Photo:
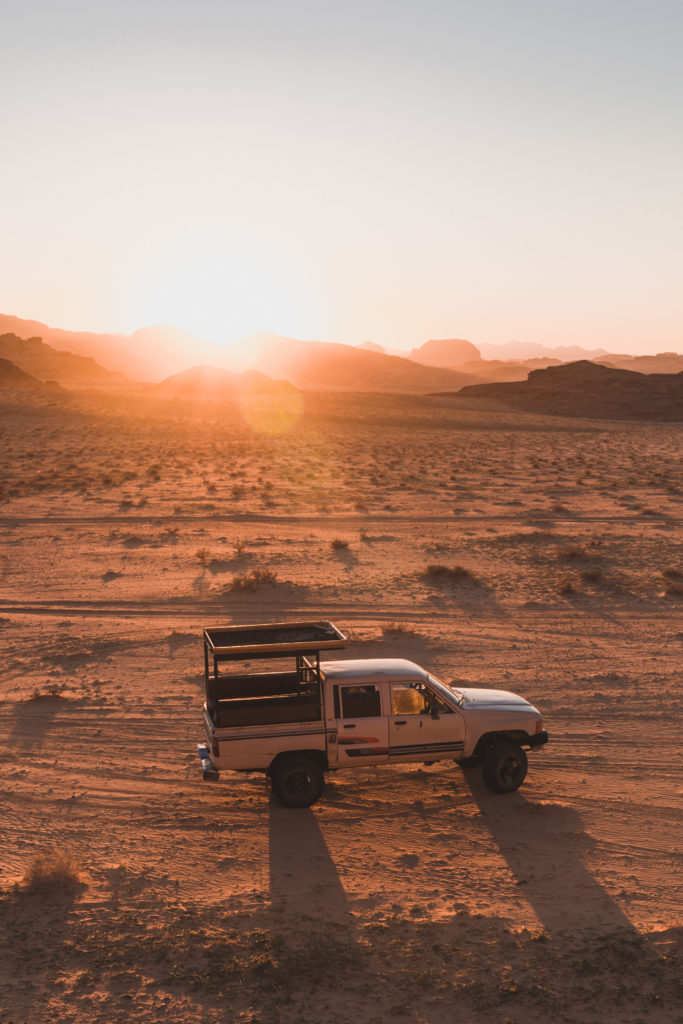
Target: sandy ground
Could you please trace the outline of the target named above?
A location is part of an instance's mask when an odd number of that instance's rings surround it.
[[[682,716],[681,427],[563,420],[459,407],[450,400],[380,396],[306,396],[305,410],[206,408],[90,396],[15,397],[0,395],[4,468],[0,514],[0,646],[3,656],[0,851],[0,1023],[49,1022],[383,1022],[651,1022],[683,1022],[681,975]],[[443,763],[338,773],[315,808],[294,812],[273,804],[263,777],[225,773],[217,784],[202,782],[194,749],[201,732],[203,625],[329,617],[351,636],[346,655],[411,657],[447,680],[515,689],[543,710],[552,743],[531,755],[528,780],[515,796],[493,796],[482,787],[478,771]],[[33,889],[23,877],[46,848],[72,855],[79,880]],[[451,583],[428,566],[466,567],[470,577]]]

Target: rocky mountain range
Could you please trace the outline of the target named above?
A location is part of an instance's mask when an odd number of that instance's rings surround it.
[[[252,376],[250,387],[269,389],[291,385],[302,390],[411,393],[452,392],[467,386],[524,383],[531,372],[532,388],[537,388],[532,371],[562,365],[561,357],[574,352],[585,355],[581,348],[550,349],[543,346],[515,343],[518,359],[483,358],[481,353],[508,352],[507,346],[476,346],[464,339],[433,339],[405,354],[390,353],[371,341],[358,346],[302,340],[265,333],[255,335],[228,349],[210,345],[186,331],[165,327],[142,328],[130,335],[93,334],[66,331],[0,314],[0,330],[12,324],[13,329],[0,337],[0,356],[41,381],[53,380],[69,388],[96,388],[126,390],[142,386],[139,382],[162,381],[160,394],[190,397],[234,394],[248,384],[237,384],[237,371],[253,370],[262,376]],[[683,355],[665,353],[655,356],[631,356],[607,353],[598,348],[590,365],[637,371],[641,374],[679,373],[683,368]]]

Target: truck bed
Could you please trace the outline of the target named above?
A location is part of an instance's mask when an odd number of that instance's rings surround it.
[[[320,699],[318,694],[289,695],[258,697],[244,699],[220,700],[212,716],[217,728],[225,728],[258,725],[271,725],[289,723],[317,721],[322,718]]]

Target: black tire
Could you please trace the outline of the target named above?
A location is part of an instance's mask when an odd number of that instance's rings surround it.
[[[528,761],[525,751],[516,743],[510,740],[500,740],[486,754],[483,761],[482,770],[483,780],[489,789],[497,793],[508,793],[516,791],[527,775]]]
[[[304,756],[293,756],[282,758],[274,763],[270,771],[272,789],[278,801],[286,807],[295,808],[309,807],[319,799],[323,792],[325,780],[322,768],[315,760]]]

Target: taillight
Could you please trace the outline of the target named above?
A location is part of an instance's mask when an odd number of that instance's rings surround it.
[[[212,741],[211,750],[213,757],[219,757],[219,745],[217,739],[214,738]]]
[[[537,734],[542,732],[543,730],[543,723],[540,719],[536,721],[536,732]]]

